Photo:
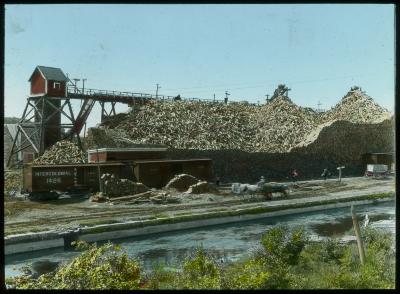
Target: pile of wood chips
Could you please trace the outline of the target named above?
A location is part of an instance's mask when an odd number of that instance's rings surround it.
[[[108,123],[108,130],[113,131],[120,142],[123,136],[132,143],[161,144],[177,149],[215,150],[228,149],[242,150],[249,152],[265,152],[278,153],[289,152],[293,147],[297,146],[322,124],[338,120],[356,123],[373,124],[381,122],[391,116],[389,112],[374,102],[372,98],[359,89],[351,89],[336,106],[325,112],[319,112],[312,109],[298,106],[285,96],[279,96],[267,104],[257,105],[246,103],[227,103],[229,104],[185,101],[156,102],[138,107],[129,113],[118,117],[117,121]]]
[[[79,148],[75,143],[65,140],[56,143],[43,153],[43,155],[35,159],[33,162],[36,165],[61,164],[87,163],[87,159],[86,154],[81,150]]]

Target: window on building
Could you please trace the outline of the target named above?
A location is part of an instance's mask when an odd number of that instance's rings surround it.
[[[59,82],[53,82],[53,88],[56,89],[60,89],[61,87],[61,83]]]

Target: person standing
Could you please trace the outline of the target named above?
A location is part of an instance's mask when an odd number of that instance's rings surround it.
[[[298,174],[297,170],[295,168],[292,172],[291,176],[293,181],[293,182],[297,182]]]
[[[325,182],[327,178],[330,174],[330,173],[326,167],[323,171],[323,174],[322,172],[321,177],[325,178],[324,179]]]
[[[215,180],[216,186],[219,186],[220,184],[220,177],[218,176],[216,176]]]
[[[260,187],[261,187],[265,184],[265,180],[264,176],[261,176],[260,180],[261,181],[257,182],[257,186]]]

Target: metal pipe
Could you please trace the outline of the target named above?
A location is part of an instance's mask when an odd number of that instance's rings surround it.
[[[103,189],[101,179],[100,169],[99,160],[98,148],[96,148],[97,162],[98,178],[99,182],[99,186],[100,192],[103,192]]]

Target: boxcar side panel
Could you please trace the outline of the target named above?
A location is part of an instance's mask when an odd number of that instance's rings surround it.
[[[161,171],[164,168],[162,163],[141,163],[139,164],[140,168],[140,171],[138,179],[138,181],[144,184],[149,187],[154,188],[161,188],[162,186],[162,178],[160,177]]]
[[[84,185],[85,185],[93,191],[99,191],[99,181],[97,167],[95,166],[91,167],[85,167],[84,170]]]
[[[32,168],[32,177],[31,175],[32,183],[32,192],[47,191],[55,190],[64,191],[69,188],[74,186],[74,167],[42,167],[36,166]]]
[[[187,174],[189,174],[202,180],[211,181],[212,179],[212,162],[210,161],[188,161],[183,164],[183,172]]]

